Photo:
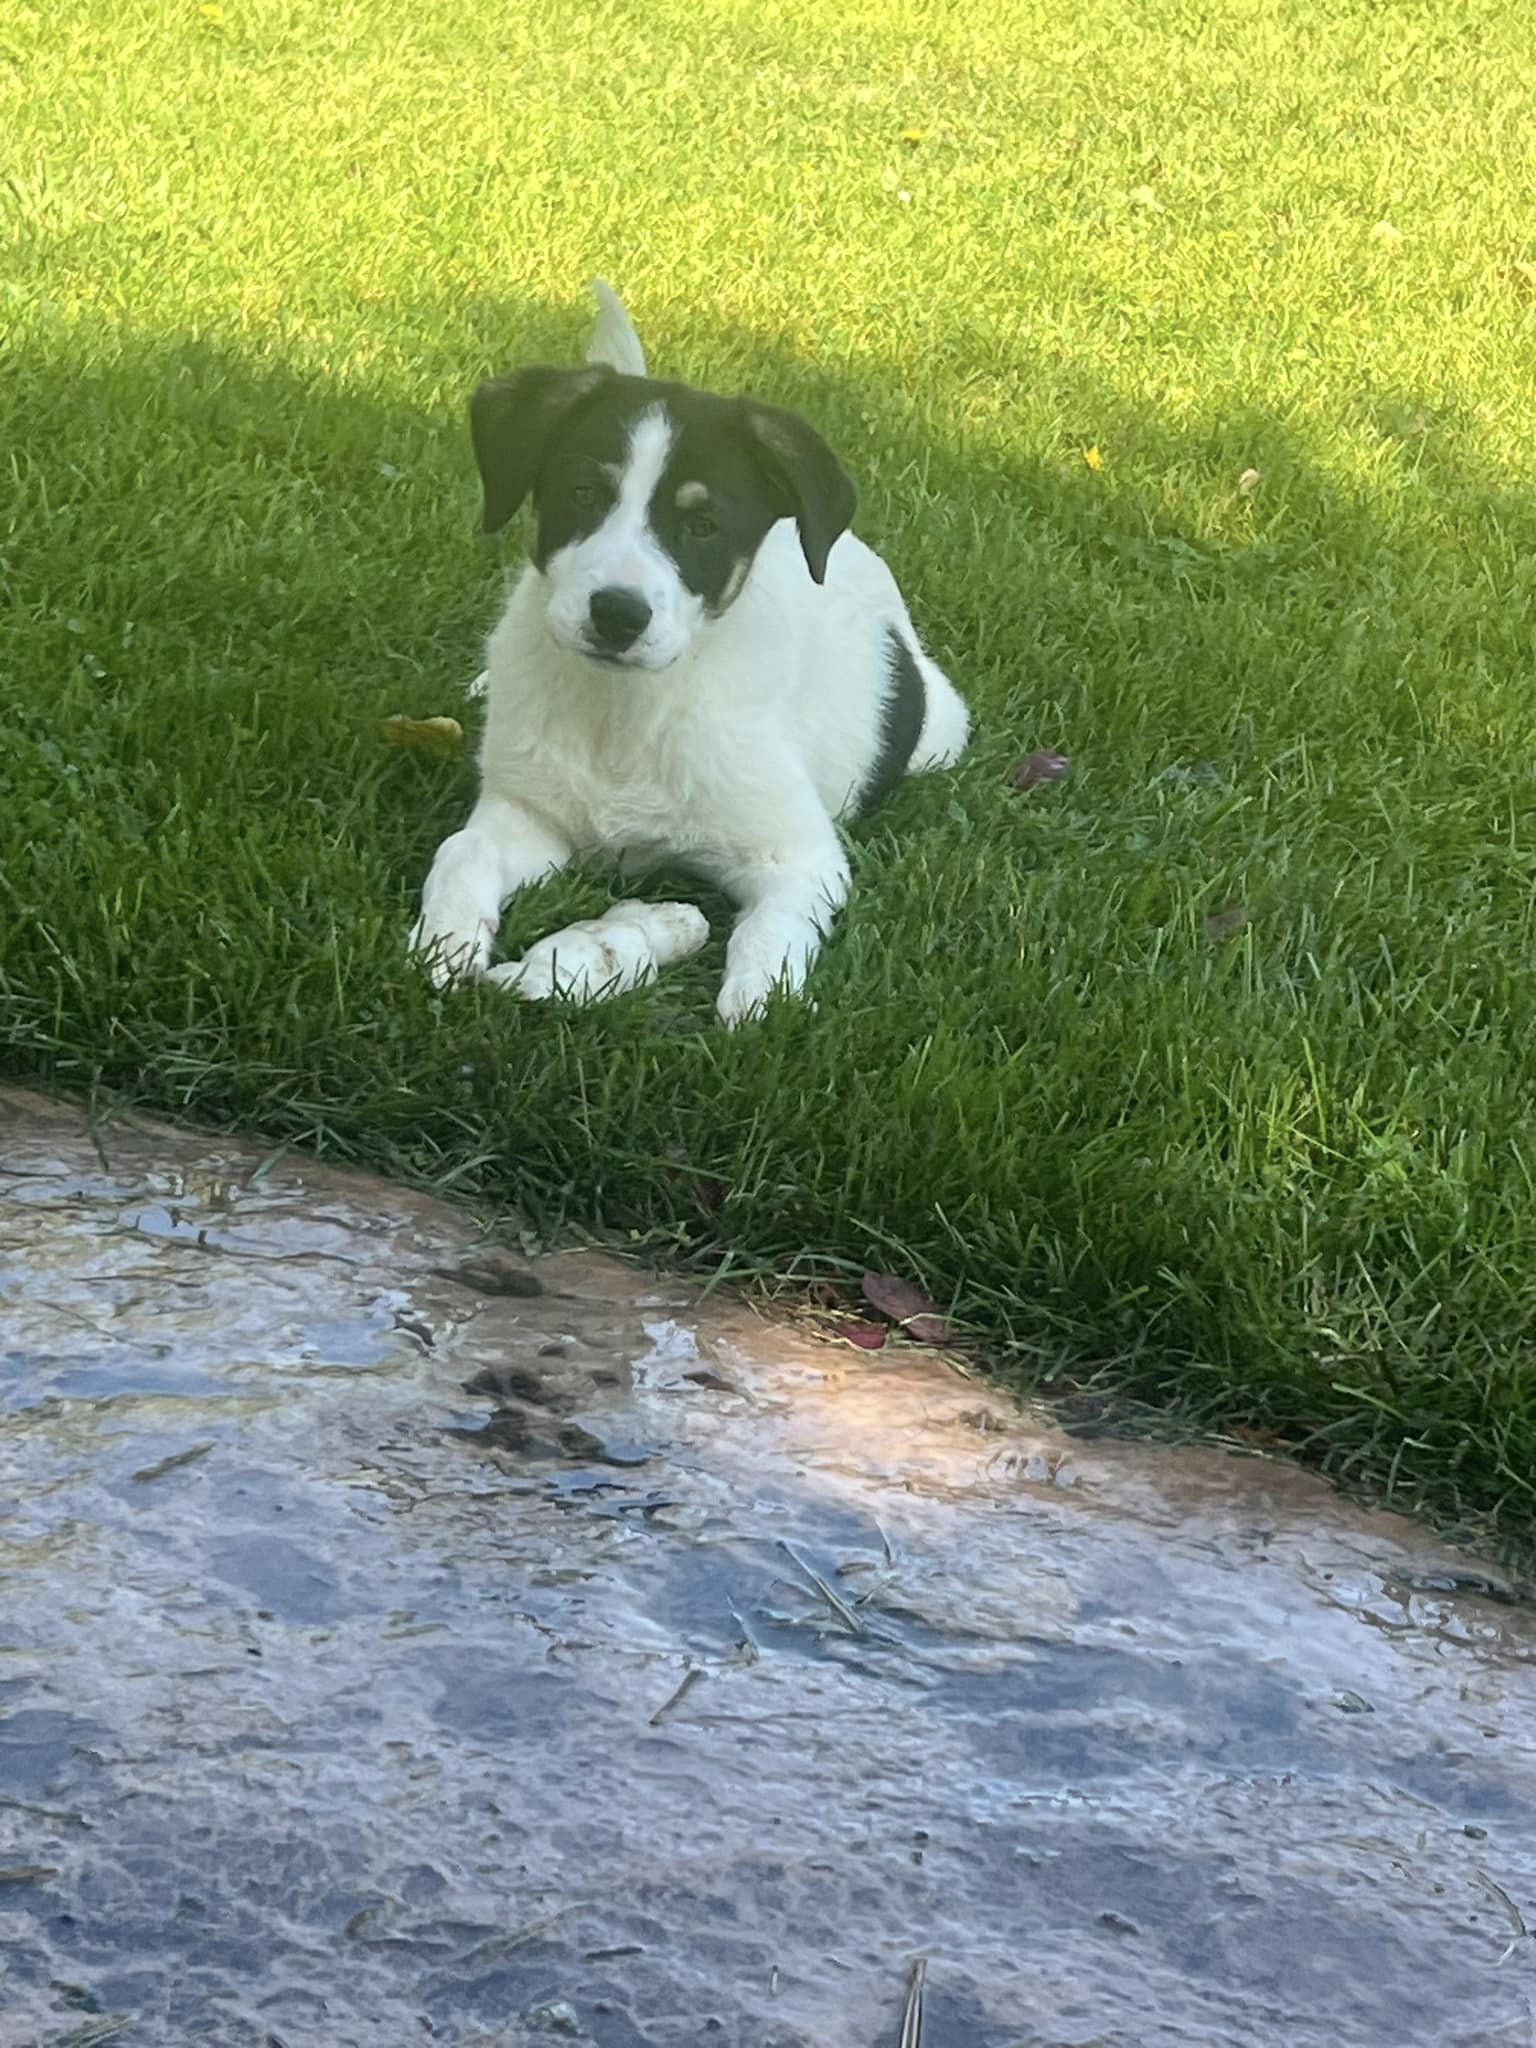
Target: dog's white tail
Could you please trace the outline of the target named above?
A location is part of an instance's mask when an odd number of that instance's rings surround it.
[[[639,337],[623,304],[611,287],[600,279],[593,279],[590,286],[598,306],[598,316],[587,356],[588,363],[608,365],[622,374],[640,377],[647,376],[647,365]]]

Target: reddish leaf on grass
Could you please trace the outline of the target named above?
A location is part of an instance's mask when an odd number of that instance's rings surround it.
[[[1010,779],[1013,787],[1020,791],[1027,791],[1041,785],[1063,779],[1070,772],[1071,764],[1070,758],[1054,750],[1042,748],[1036,750],[1017,763],[1011,772]]]
[[[870,1270],[862,1274],[861,1289],[866,1300],[882,1314],[903,1327],[916,1342],[924,1344],[942,1344],[950,1334],[948,1322],[938,1311],[931,1297],[911,1282]]]
[[[883,1325],[854,1318],[839,1318],[828,1325],[832,1333],[862,1349],[871,1351],[883,1348],[888,1334],[887,1328]]]

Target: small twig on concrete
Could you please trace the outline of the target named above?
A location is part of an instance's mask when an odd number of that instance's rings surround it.
[[[47,2048],[93,2048],[120,2033],[131,2023],[128,2015],[115,2015],[94,2019],[64,2035],[56,2038]]]
[[[685,1672],[681,1681],[670,1696],[650,1717],[648,1725],[655,1727],[678,1705],[696,1683],[707,1674],[702,1666],[691,1666]]]
[[[1499,1960],[1500,1967],[1507,1962],[1523,1943],[1533,1939],[1532,1930],[1527,1926],[1520,1908],[1507,1892],[1481,1869],[1473,1869],[1472,1876],[1502,1907],[1513,1931],[1513,1939],[1509,1942]]]
[[[777,1545],[793,1562],[851,1633],[857,1636],[867,1636],[870,1632],[868,1627],[837,1593],[822,1575],[800,1556],[789,1542],[780,1538]]]
[[[926,1958],[916,1958],[911,1967],[906,2002],[898,2048],[921,2048],[923,2025],[923,2001],[926,1970]]]

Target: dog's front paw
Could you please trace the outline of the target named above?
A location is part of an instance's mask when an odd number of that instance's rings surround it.
[[[691,956],[707,942],[708,922],[696,907],[681,902],[653,904],[628,901],[614,905],[598,919],[577,922],[537,942],[519,961],[492,969],[487,979],[527,1000],[543,1000],[555,995],[579,1002],[590,1002],[622,993],[653,979],[662,968]]]
[[[769,1001],[776,992],[776,983],[754,976],[738,975],[727,978],[720,988],[716,1003],[717,1016],[727,1029],[734,1029],[763,1018]]]
[[[817,1013],[817,1003],[805,995],[801,988],[787,985],[782,976],[764,981],[742,975],[729,977],[719,991],[716,1004],[717,1015],[726,1028],[733,1029],[762,1019],[771,1004],[782,1001],[794,1003],[813,1016]]]
[[[583,1004],[619,990],[624,978],[624,964],[596,921],[573,924],[536,942],[521,959],[493,968],[486,979],[524,1000],[538,1001],[560,996]]]
[[[425,968],[434,986],[441,989],[454,983],[478,979],[489,963],[496,927],[490,920],[480,919],[471,927],[434,923],[429,927],[424,917],[418,919],[410,932],[407,950],[411,959]]]

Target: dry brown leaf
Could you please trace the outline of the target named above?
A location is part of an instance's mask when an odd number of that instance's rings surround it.
[[[397,714],[385,719],[380,728],[385,741],[398,746],[407,747],[444,757],[457,753],[463,745],[464,735],[462,726],[453,717],[441,716],[419,719],[402,714]]]
[[[1011,772],[1010,779],[1014,788],[1022,792],[1063,778],[1070,772],[1071,762],[1069,757],[1049,749],[1042,748],[1034,751],[1018,763]]]
[[[936,1345],[946,1341],[950,1333],[948,1324],[926,1292],[911,1282],[875,1271],[866,1271],[861,1278],[861,1290],[866,1300],[881,1313],[900,1326],[918,1343]]]

